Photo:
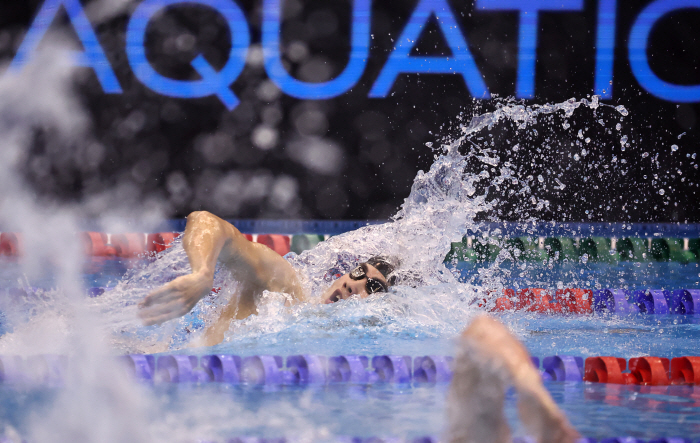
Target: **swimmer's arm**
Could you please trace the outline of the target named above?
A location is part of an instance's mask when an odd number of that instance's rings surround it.
[[[255,313],[255,303],[264,290],[289,293],[293,301],[305,299],[304,295],[295,272],[289,263],[277,253],[263,245],[250,242],[231,224],[208,212],[201,211],[189,214],[183,240],[183,246],[187,254],[192,270],[191,274],[179,277],[148,295],[140,304],[139,314],[145,325],[157,324],[184,315],[190,311],[198,301],[210,292],[217,261],[222,262],[232,273],[241,286],[238,297],[232,297],[232,306],[227,307],[223,315],[233,312],[229,318],[245,316]]]
[[[537,443],[574,443],[580,436],[554,401],[544,386],[538,371],[531,362],[530,357],[525,347],[499,322],[489,316],[481,316],[473,320],[470,326],[464,330],[462,335],[480,355],[474,358],[485,358],[502,367],[507,371],[519,396],[518,406],[521,419],[526,428],[536,439]]]

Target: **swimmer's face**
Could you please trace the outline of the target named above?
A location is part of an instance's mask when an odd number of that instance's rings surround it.
[[[365,298],[369,296],[366,287],[368,277],[381,282],[385,288],[389,286],[384,276],[373,265],[365,264],[366,268],[366,277],[356,280],[352,279],[349,272],[335,281],[326,292],[322,295],[322,303],[327,304],[346,299],[355,296],[361,298]]]

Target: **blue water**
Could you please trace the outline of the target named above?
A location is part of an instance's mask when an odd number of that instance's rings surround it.
[[[153,421],[184,420],[176,426],[198,428],[196,421],[207,422],[201,438],[222,441],[230,437],[243,435],[260,437],[307,436],[312,432],[314,436],[311,441],[332,441],[339,436],[393,436],[407,438],[429,435],[440,435],[445,426],[444,415],[447,384],[421,386],[381,385],[363,386],[343,385],[318,388],[290,388],[276,389],[218,384],[197,385],[161,385],[147,388],[154,393],[159,408],[153,410]],[[651,387],[553,382],[546,382],[545,386],[576,428],[583,434],[597,439],[626,435],[648,440],[661,435],[697,439],[700,434],[700,389],[696,387]],[[39,414],[48,409],[57,393],[55,389],[38,389],[20,392],[11,388],[0,388],[0,402],[3,406],[0,422],[25,432],[27,412]],[[516,394],[508,392],[505,411],[515,436],[522,436],[526,433],[517,419]],[[193,408],[199,409],[196,414],[191,413]]]
[[[596,263],[591,262],[583,263],[579,261],[566,263],[557,262],[549,264],[519,263],[505,262],[498,267],[505,287],[529,287],[558,288],[575,287],[587,289],[595,289],[608,288],[636,290],[655,289],[700,289],[700,263],[683,264],[675,262],[634,262],[622,261],[616,264]],[[485,282],[479,271],[486,266],[462,262],[453,267],[453,272],[459,275],[460,281],[479,285]]]
[[[158,406],[151,411],[152,432],[169,432],[169,428],[183,428],[183,441],[202,439],[223,441],[234,436],[246,435],[264,437],[295,436],[313,441],[333,441],[338,435],[411,437],[442,434],[447,385],[392,385],[265,388],[210,384],[197,386],[163,385],[148,387]],[[178,349],[201,324],[199,308],[179,322],[172,334],[174,352],[202,355],[210,353],[291,355],[298,354],[340,355],[345,354],[454,355],[454,339],[469,316],[416,322],[410,307],[412,292],[399,292],[374,301],[351,301],[304,310],[283,318],[280,328],[256,318],[242,324],[238,334],[214,348]],[[527,313],[507,313],[497,317],[522,340],[533,355],[541,357],[558,354],[583,356],[610,355],[627,358],[648,355],[670,357],[697,355],[700,348],[700,317],[679,315],[618,317],[602,316],[561,317]],[[647,439],[663,436],[680,436],[693,439],[700,438],[700,387],[646,387],[577,383],[546,382],[546,387],[582,435],[599,438],[626,435]],[[502,268],[512,273],[503,280],[506,285],[554,287],[559,282],[568,287],[688,288],[698,288],[697,266],[671,263],[623,264],[529,265],[525,268]],[[58,390],[50,388],[18,389],[6,385],[0,388],[0,427],[8,425],[27,433],[28,419],[50,409]],[[85,282],[87,286],[114,286],[128,269],[136,265],[133,261],[103,260],[86,263]],[[19,283],[36,287],[52,285],[51,275],[31,281],[16,274],[12,262],[0,270],[0,288],[16,287]],[[515,435],[525,435],[517,419],[516,395],[510,392],[505,409]],[[481,277],[475,266],[454,269],[463,281],[472,281]],[[392,315],[382,315],[383,310],[392,310]]]

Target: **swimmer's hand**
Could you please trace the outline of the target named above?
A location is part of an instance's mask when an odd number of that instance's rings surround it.
[[[200,300],[210,292],[213,284],[213,278],[202,273],[196,273],[179,277],[148,294],[138,306],[139,310],[138,315],[146,326],[158,324],[187,314],[196,304]]]

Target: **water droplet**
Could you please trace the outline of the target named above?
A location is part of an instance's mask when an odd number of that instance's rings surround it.
[[[615,108],[621,115],[626,116],[629,114],[629,113],[626,108],[622,105],[620,105]]]
[[[663,189],[659,189],[658,193],[661,195],[664,195],[665,194],[665,190]]]
[[[540,183],[543,183],[544,181],[544,179],[542,175],[538,175],[538,177],[537,178]]]
[[[676,152],[679,148],[677,145],[673,144],[671,147],[672,152]]]
[[[587,263],[588,259],[588,254],[583,254],[581,257],[581,262],[585,264]]]
[[[648,152],[644,152],[642,155],[642,158],[646,158],[650,155],[649,154]]]
[[[578,154],[574,154],[573,158],[575,159],[573,160],[579,161],[580,158]]]
[[[590,143],[591,140],[588,136],[585,140],[586,143]]]
[[[433,142],[426,142],[425,145],[430,148],[431,147],[433,146]]]
[[[622,127],[620,123],[617,123],[616,126],[616,130],[619,130],[617,131],[621,130]]]
[[[578,133],[578,137],[579,139],[583,139],[584,138],[582,130],[579,130]]]

